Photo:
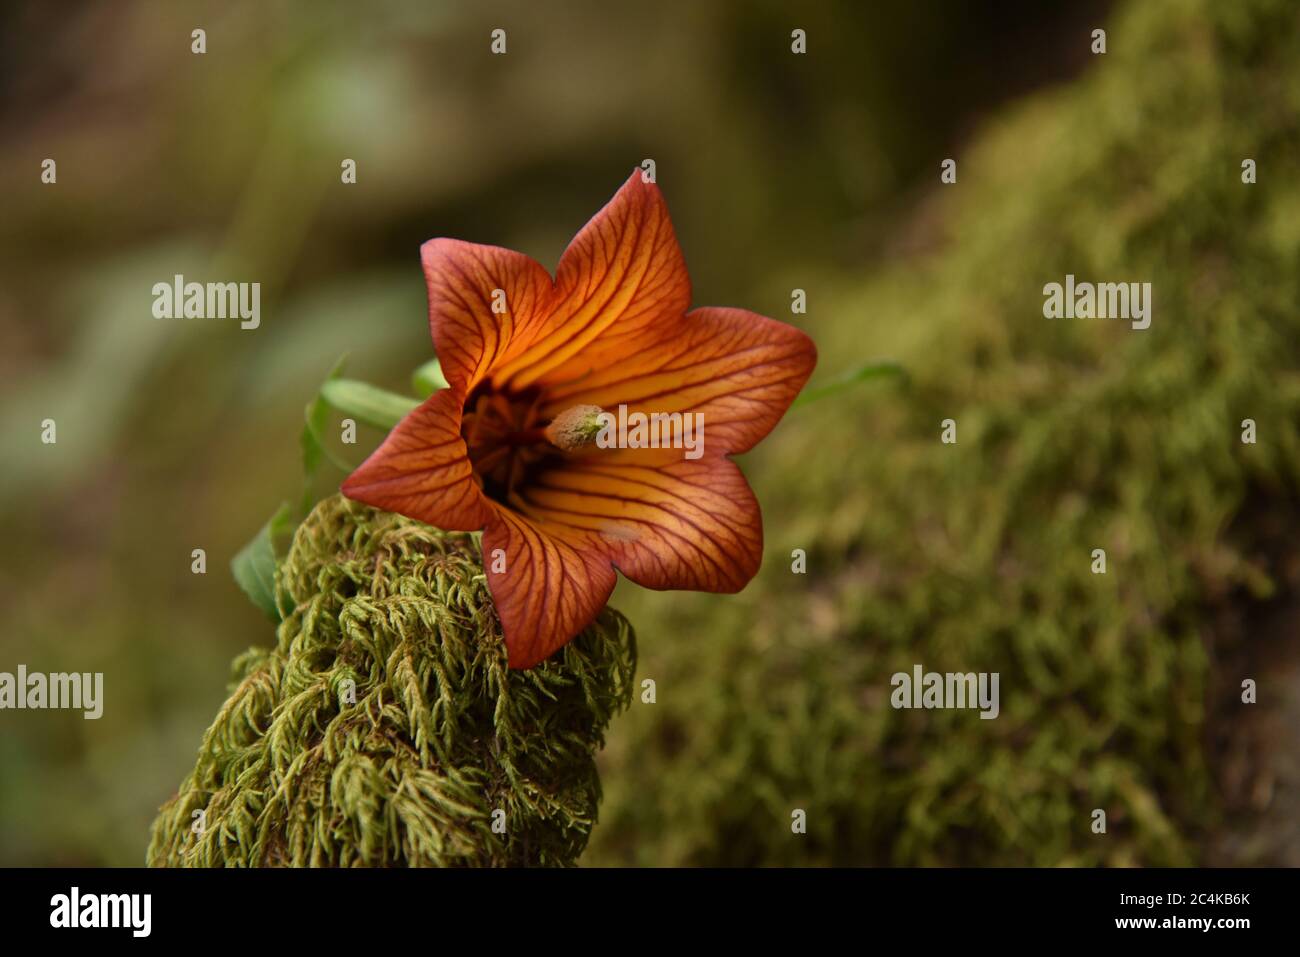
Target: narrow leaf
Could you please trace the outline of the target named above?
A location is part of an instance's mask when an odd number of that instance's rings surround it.
[[[308,512],[314,503],[313,483],[322,461],[326,460],[345,473],[350,473],[353,467],[330,450],[323,437],[329,420],[330,407],[318,390],[317,394],[305,408],[303,430],[300,437],[303,468],[303,494],[301,504],[302,514]],[[326,378],[326,382],[337,379],[341,376],[346,360],[346,354],[338,360]]]
[[[331,379],[322,386],[321,397],[335,409],[364,423],[386,430],[393,428],[399,421],[421,404],[420,400],[389,392],[360,381],[347,379]]]
[[[449,387],[449,383],[442,372],[439,360],[435,358],[419,367],[413,374],[412,381],[415,392],[422,398],[427,398],[438,390]]]
[[[892,360],[878,360],[866,364],[814,389],[806,390],[795,399],[791,406],[792,408],[810,403],[840,392],[860,383],[883,377],[898,377],[906,380],[907,372],[900,364]]]

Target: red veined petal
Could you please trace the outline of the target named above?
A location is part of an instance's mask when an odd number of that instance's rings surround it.
[[[550,313],[553,285],[547,270],[528,256],[502,248],[440,238],[423,243],[421,254],[428,292],[430,329],[442,371],[450,385],[464,397],[497,364],[508,360],[532,343],[544,328]]]
[[[657,185],[645,182],[639,169],[575,237],[561,258],[556,274],[553,311],[542,333],[527,347],[492,371],[494,384],[520,389],[536,383],[544,386],[581,377],[600,367],[606,356],[621,357],[657,346],[662,325],[683,315],[690,305],[690,281],[665,203]]]
[[[758,503],[738,467],[727,458],[687,460],[652,450],[642,453],[584,456],[544,472],[519,493],[520,507],[540,525],[566,535],[596,537],[619,570],[636,583],[648,588],[736,592],[758,572],[762,553],[762,525]]]
[[[747,451],[771,431],[810,376],[817,359],[813,340],[794,327],[742,309],[707,307],[695,310],[664,329],[661,341],[652,349],[630,354],[616,361],[612,357],[583,380],[548,389],[543,414],[550,417],[576,404],[595,404],[616,415],[618,404],[625,404],[629,414],[640,411],[646,414],[701,413],[705,456]]]
[[[498,506],[483,533],[482,546],[487,579],[502,626],[511,668],[526,669],[546,659],[589,625],[606,604],[617,580],[608,558],[586,545],[581,536],[559,535],[504,507]]]
[[[465,443],[460,433],[462,399],[453,388],[438,391],[398,423],[375,452],[343,482],[342,492],[348,497],[385,510],[398,513],[445,529],[469,531],[481,529],[492,511],[473,474]]]

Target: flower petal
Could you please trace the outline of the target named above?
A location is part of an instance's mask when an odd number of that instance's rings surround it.
[[[375,452],[343,482],[342,492],[348,497],[385,510],[399,513],[444,529],[470,531],[480,529],[493,512],[473,475],[465,442],[460,433],[463,399],[454,388],[438,391],[398,423]]]
[[[762,527],[759,506],[739,468],[727,458],[688,460],[660,454],[658,464],[647,464],[655,449],[639,455],[596,455],[571,460],[541,474],[519,496],[521,508],[541,526],[569,536],[588,536],[589,547],[602,549],[629,579],[651,589],[685,589],[718,592],[737,592],[757,573],[762,557]]]
[[[581,381],[548,390],[543,414],[550,417],[576,404],[594,404],[615,414],[619,404],[626,404],[630,413],[700,413],[703,417],[705,455],[746,452],[771,431],[805,383],[816,364],[816,349],[808,335],[791,326],[742,309],[706,307],[695,310],[661,331],[662,339],[655,347],[608,362]]]
[[[546,659],[590,624],[606,604],[617,580],[608,558],[584,544],[582,535],[575,537],[546,528],[503,507],[497,507],[484,532],[482,546],[489,587],[502,625],[510,668],[526,669]]]
[[[609,203],[580,231],[563,254],[556,273],[553,314],[536,340],[493,372],[494,383],[520,389],[535,384],[547,385],[582,377],[609,361],[656,346],[663,325],[684,315],[691,298],[690,281],[663,197],[655,183],[646,183],[637,169]]]
[[[547,271],[531,257],[503,248],[440,238],[423,243],[421,254],[428,294],[430,329],[441,368],[451,386],[464,396],[499,363],[507,361],[531,344],[547,325],[553,294],[553,284]]]

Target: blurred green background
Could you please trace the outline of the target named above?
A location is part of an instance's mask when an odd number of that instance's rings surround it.
[[[700,303],[741,306],[798,323],[820,344],[817,385],[876,357],[902,361],[910,381],[870,384],[797,410],[743,463],[764,507],[767,550],[761,577],[738,597],[652,593],[621,584],[614,603],[633,620],[658,701],[616,719],[601,765],[606,797],[585,864],[1300,864],[1300,674],[1298,516],[1300,181],[1300,10],[1284,0],[1037,3],[516,2],[7,4],[0,16],[0,336],[0,670],[104,671],[106,707],[98,722],[65,712],[0,712],[0,864],[140,864],[155,809],[175,790],[224,695],[231,658],[274,637],[225,566],[280,501],[298,497],[301,409],[341,353],[351,375],[403,391],[411,368],[431,356],[418,245],[436,234],[519,248],[552,269],[566,243],[644,157],[654,157]],[[1043,320],[1041,286],[1070,272],[1084,279],[1154,283],[1153,326]],[[889,675],[918,663],[937,671],[999,671],[1003,715],[891,710]],[[151,286],[180,272],[188,279],[261,282],[263,325],[153,319]],[[958,184],[939,185],[940,161],[958,158]],[[1242,678],[1259,681],[1260,704],[1240,704]],[[939,422],[957,419],[958,445],[940,445]],[[791,549],[808,550],[808,575],[790,574]],[[808,315],[788,313],[794,287],[808,291]],[[1108,575],[1088,572],[1094,547],[1107,548]],[[1259,161],[1259,183],[1241,184],[1242,158]],[[507,30],[508,54],[489,54],[492,29]],[[1108,29],[1108,53],[1091,55],[1091,30]],[[1257,419],[1258,445],[1239,442],[1244,417]],[[207,549],[208,574],[191,574],[191,549]],[[57,445],[39,443],[43,418],[58,421]],[[791,29],[807,30],[808,54],[790,53]],[[791,809],[808,811],[808,834],[791,834]],[[39,182],[43,158],[57,160],[57,185]],[[358,183],[340,184],[342,159],[357,160]],[[1107,810],[1108,834],[1090,832],[1093,808]],[[207,30],[207,54],[190,53],[192,29]],[[379,434],[339,453],[358,463]]]

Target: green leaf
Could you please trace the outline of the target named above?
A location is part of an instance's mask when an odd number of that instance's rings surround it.
[[[386,430],[393,428],[400,420],[421,404],[419,400],[389,392],[360,381],[340,378],[329,380],[322,386],[320,396],[331,406],[344,414],[370,425]]]
[[[236,582],[254,604],[259,608],[275,623],[282,618],[275,597],[275,578],[277,559],[274,543],[275,538],[293,527],[289,505],[285,502],[257,534],[231,561],[231,570]]]
[[[435,358],[419,367],[413,374],[412,381],[415,392],[422,398],[427,398],[437,391],[449,387],[449,383],[442,372],[439,360]]]
[[[303,513],[309,511],[314,502],[312,490],[314,479],[323,459],[328,459],[334,466],[346,473],[352,472],[352,466],[339,458],[327,448],[323,438],[329,415],[330,407],[318,390],[316,397],[305,407],[305,423],[300,438],[304,478],[304,488],[301,509]],[[346,361],[346,354],[338,360],[326,378],[326,382],[339,379]]]
[[[908,373],[900,364],[892,360],[878,360],[866,364],[814,389],[806,390],[797,397],[791,405],[792,408],[814,402],[843,391],[860,383],[883,377],[898,377],[906,381]]]

